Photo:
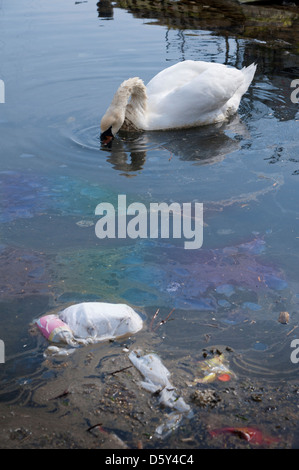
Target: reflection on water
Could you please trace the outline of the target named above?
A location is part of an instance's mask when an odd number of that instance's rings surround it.
[[[136,18],[152,18],[158,21],[153,24],[167,25],[169,29],[177,30],[177,37],[182,55],[179,60],[185,60],[186,37],[182,31],[189,29],[212,31],[216,31],[225,37],[228,46],[228,37],[234,35],[238,37],[253,38],[269,42],[269,47],[289,47],[298,53],[298,7],[293,3],[285,4],[281,2],[270,4],[256,4],[252,3],[218,0],[211,0],[207,3],[201,2],[185,2],[169,0],[165,2],[150,2],[129,0],[114,3],[116,5],[129,10]]]
[[[113,6],[111,1],[109,0],[102,0],[97,3],[97,4],[98,17],[106,20],[113,19],[113,10],[114,6]]]
[[[234,116],[229,123],[223,123],[196,129],[190,129],[171,131],[156,131],[149,133],[144,132],[134,133],[121,132],[114,141],[111,149],[103,149],[107,155],[107,160],[115,170],[120,170],[126,173],[134,172],[142,170],[145,166],[148,153],[154,150],[163,150],[168,154],[169,160],[175,156],[181,160],[194,162],[198,165],[203,164],[211,164],[222,161],[226,156],[240,148],[239,138],[248,136],[248,130],[245,124],[241,121],[239,116]],[[86,129],[73,130],[69,138],[80,147],[95,151],[99,151],[101,147],[99,137],[99,130],[97,125]],[[238,139],[231,137],[233,134],[238,135]]]
[[[29,325],[33,318],[65,304],[91,300],[126,302],[137,307],[146,315],[145,330],[140,336],[140,345],[156,349],[175,369],[183,389],[186,383],[183,370],[192,376],[192,363],[209,345],[224,344],[232,347],[231,366],[240,379],[258,380],[262,387],[295,377],[294,367],[290,362],[290,342],[297,336],[298,286],[298,104],[290,102],[291,81],[299,76],[297,49],[297,7],[245,5],[221,1],[199,2],[77,2],[62,5],[60,1],[36,2],[34,13],[28,4],[18,0],[18,8],[12,8],[7,0],[1,3],[0,34],[0,77],[6,84],[6,103],[0,107],[1,159],[0,175],[1,283],[0,337],[6,344],[7,362],[1,369],[1,401],[33,404],[39,386],[74,373],[78,361],[86,361],[85,352],[76,355],[70,368],[44,362],[42,354],[46,346],[42,338],[32,335]],[[258,68],[254,82],[243,99],[238,114],[228,122],[196,129],[159,132],[119,133],[110,150],[100,148],[99,122],[121,80],[139,75],[146,83],[163,68],[183,59],[215,61],[241,67],[257,60]],[[128,202],[141,202],[148,206],[152,202],[202,202],[204,206],[204,245],[197,252],[184,250],[178,240],[124,239],[97,239],[95,235],[95,207],[102,202],[110,202],[116,206],[118,194],[126,194]],[[158,308],[163,319],[174,308],[171,319],[153,332],[147,327]],[[290,324],[283,325],[276,321],[281,310],[290,312]],[[117,346],[108,344],[97,350],[103,356]],[[270,45],[268,36],[274,25],[277,33]],[[130,345],[138,344],[138,336],[130,339]],[[90,381],[95,373],[90,365]]]

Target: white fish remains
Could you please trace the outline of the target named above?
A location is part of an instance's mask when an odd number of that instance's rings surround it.
[[[141,373],[145,380],[140,382],[141,386],[152,393],[156,393],[159,392],[159,402],[165,406],[167,406],[176,410],[177,411],[169,414],[167,422],[156,429],[156,434],[163,437],[178,426],[183,416],[190,414],[191,410],[190,406],[186,404],[182,397],[179,397],[169,379],[170,373],[166,367],[163,364],[158,356],[154,354],[150,354],[142,356],[140,351],[133,351],[129,354],[129,358],[133,364],[139,371]],[[166,434],[162,433],[166,430]]]

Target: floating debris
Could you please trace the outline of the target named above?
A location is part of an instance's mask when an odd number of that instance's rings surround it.
[[[287,311],[284,311],[280,312],[279,316],[278,321],[283,324],[287,324],[289,322],[290,316],[288,312]]]
[[[165,406],[172,408],[176,410],[167,416],[167,421],[156,428],[156,435],[164,438],[170,432],[178,427],[183,417],[190,414],[191,410],[190,406],[186,404],[182,397],[178,396],[173,385],[169,382],[170,373],[156,354],[148,354],[142,356],[140,351],[133,351],[129,354],[129,358],[133,364],[139,371],[141,373],[145,380],[140,382],[141,386],[155,395],[159,396],[159,403]]]
[[[214,390],[208,389],[203,389],[198,390],[195,390],[191,397],[192,400],[201,407],[205,407],[207,406],[214,407],[221,400],[219,396]]]
[[[265,444],[270,444],[278,442],[278,439],[274,437],[264,435],[262,431],[258,429],[249,427],[223,427],[225,428],[215,429],[209,432],[212,437],[215,437],[226,433],[233,434],[251,443],[260,445]]]
[[[159,310],[158,308],[154,315],[151,322],[150,327],[151,330],[155,331],[159,328],[158,327],[166,323],[169,319],[175,309],[173,308],[166,317],[166,318],[162,320],[157,324],[155,328],[153,328],[153,323],[155,319],[158,315],[159,314]]]
[[[139,314],[126,304],[115,304],[99,302],[85,302],[73,305],[61,311],[60,313],[47,315],[35,320],[34,322],[49,342],[62,343],[74,347],[105,341],[136,333],[143,328],[143,322]],[[60,353],[63,354],[69,352],[54,346],[50,346],[52,354]]]
[[[194,383],[209,383],[215,381],[216,379],[223,382],[229,381],[233,378],[236,378],[236,375],[230,370],[226,364],[227,361],[222,353],[220,355],[212,358],[201,361],[199,361],[199,372],[200,376],[195,378]]]
[[[46,315],[42,317],[35,321],[37,326],[43,335],[48,341],[56,343],[60,343],[61,342],[74,345],[73,338],[73,334],[71,330],[68,325],[61,320],[57,315],[52,314],[50,315]]]
[[[93,226],[95,223],[93,221],[89,220],[81,220],[77,222],[76,221],[76,225],[80,227],[83,227],[84,228]]]

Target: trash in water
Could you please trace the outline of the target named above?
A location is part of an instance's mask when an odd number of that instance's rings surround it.
[[[34,321],[37,326],[45,337],[51,342],[58,343],[62,343],[75,347],[81,345],[99,342],[117,338],[138,332],[143,326],[143,322],[139,314],[126,304],[114,304],[98,302],[83,302],[66,308],[57,314],[46,315]],[[53,354],[58,353],[58,348],[52,346],[48,351]],[[64,350],[59,351],[62,355]]]
[[[196,389],[192,395],[192,400],[201,407],[206,407],[208,406],[212,408],[216,406],[218,402],[222,401],[220,397],[214,390],[210,389],[204,389],[200,388],[202,389]]]
[[[68,344],[73,341],[73,334],[71,330],[68,325],[61,320],[57,315],[52,314],[46,315],[42,317],[35,321],[36,325],[48,341],[55,343],[66,343]]]
[[[85,302],[68,307],[58,315],[71,329],[75,337],[84,340],[88,343],[92,343],[115,338],[138,332],[143,326],[143,322],[139,314],[126,304],[116,304],[96,302]]]
[[[165,406],[175,409],[176,411],[170,413],[166,422],[156,428],[156,435],[163,438],[167,436],[170,432],[178,427],[183,417],[186,416],[190,417],[191,413],[191,409],[189,405],[186,404],[182,397],[179,397],[169,379],[170,373],[156,354],[148,354],[142,356],[140,351],[133,351],[129,353],[129,358],[133,364],[139,371],[141,373],[145,380],[140,382],[141,386],[152,393],[159,396],[159,402]]]
[[[280,312],[279,316],[278,321],[283,324],[287,324],[289,322],[290,316],[288,312],[287,311],[284,311]]]
[[[200,376],[195,378],[194,383],[207,383],[212,382],[217,379],[218,380],[224,382],[228,381],[236,377],[234,373],[228,368],[227,362],[223,354],[218,355],[218,356],[208,359],[199,362],[199,366]]]
[[[279,441],[274,437],[264,435],[261,430],[255,428],[247,427],[225,427],[223,428],[215,429],[209,432],[212,437],[214,437],[226,433],[234,434],[247,441],[258,445],[265,444],[271,444]]]
[[[49,346],[44,353],[45,358],[46,357],[51,356],[68,356],[72,354],[76,351],[76,348],[65,348],[58,346]]]

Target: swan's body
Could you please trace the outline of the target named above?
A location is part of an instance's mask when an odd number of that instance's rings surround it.
[[[112,102],[101,121],[101,142],[110,141],[120,129],[131,131],[136,130],[161,130],[181,128],[188,128],[223,121],[236,112],[239,106],[241,98],[247,90],[254,76],[256,69],[255,63],[241,70],[221,64],[187,60],[176,64],[161,71],[145,86],[142,80],[137,77],[131,78],[123,82],[115,94]]]

